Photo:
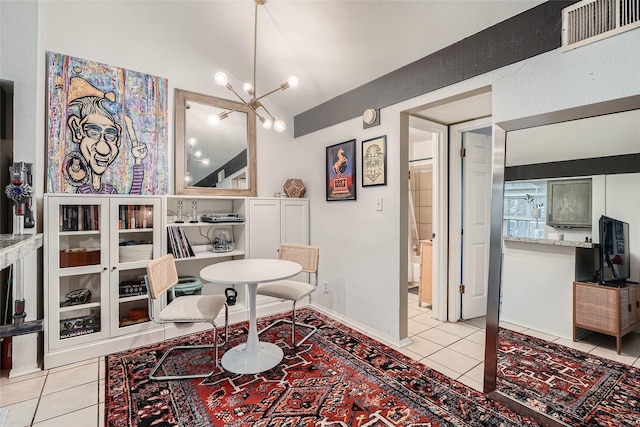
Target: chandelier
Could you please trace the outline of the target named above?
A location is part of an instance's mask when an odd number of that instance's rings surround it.
[[[185,182],[190,183],[192,179],[190,172],[190,166],[192,162],[196,163],[200,163],[206,166],[209,164],[209,158],[202,158],[202,151],[195,149],[196,142],[197,142],[195,138],[190,138],[188,145],[188,149],[186,161],[187,165],[187,169],[185,177]]]
[[[286,127],[285,123],[274,116],[269,111],[262,103],[261,100],[271,94],[281,90],[285,90],[290,87],[295,88],[298,84],[298,79],[294,76],[289,77],[288,81],[283,83],[276,88],[260,96],[257,95],[256,84],[256,70],[257,28],[258,6],[266,4],[266,0],[254,0],[255,4],[254,23],[254,40],[253,63],[253,84],[244,82],[243,89],[251,98],[247,101],[236,91],[228,81],[226,74],[222,72],[217,72],[214,77],[216,83],[227,88],[231,92],[247,107],[252,110],[265,129],[273,128],[276,132],[283,132]],[[234,110],[223,112],[214,117],[215,122],[225,119]]]

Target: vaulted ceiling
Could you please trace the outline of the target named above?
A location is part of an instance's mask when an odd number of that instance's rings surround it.
[[[265,104],[273,104],[292,115],[296,115],[357,87],[542,3],[538,0],[449,0],[445,1],[423,0],[267,0],[266,5],[258,7],[257,68],[256,85],[259,96],[277,87],[291,75],[296,75],[300,82],[298,87],[268,96]],[[194,1],[130,2],[133,8],[148,9],[155,22],[161,22],[173,35],[209,57],[227,73],[233,86],[239,89],[245,81],[253,81],[254,13],[255,4],[252,0],[215,1]]]

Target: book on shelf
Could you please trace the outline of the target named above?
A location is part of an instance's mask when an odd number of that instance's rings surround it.
[[[118,221],[119,229],[135,229],[152,228],[153,224],[152,220],[153,214],[153,207],[148,205],[119,205]]]
[[[170,243],[170,250],[176,259],[181,258],[186,258],[195,256],[195,254],[182,227],[178,226],[172,226],[168,228],[168,236]]]
[[[64,205],[61,210],[60,225],[61,231],[95,231],[99,230],[98,221],[98,206],[82,205]]]

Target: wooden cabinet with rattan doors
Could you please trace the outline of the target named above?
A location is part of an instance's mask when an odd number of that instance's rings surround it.
[[[584,329],[610,335],[616,337],[616,349],[619,355],[621,351],[621,340],[623,336],[640,327],[640,287],[636,284],[627,284],[622,287],[616,287],[580,282],[573,282],[573,340],[576,341],[577,329]]]

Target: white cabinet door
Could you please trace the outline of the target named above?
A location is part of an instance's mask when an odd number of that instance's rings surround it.
[[[161,256],[162,243],[161,210],[162,204],[160,198],[144,197],[125,197],[110,199],[110,261],[109,265],[110,275],[110,336],[114,337],[159,327],[158,324],[150,321],[148,311],[148,298],[144,278],[146,266],[150,260]],[[157,313],[160,308],[159,299],[155,308]]]
[[[280,243],[299,244],[309,244],[309,204],[308,199],[282,199],[280,209]]]
[[[108,199],[67,196],[67,197],[46,197],[45,223],[48,229],[45,235],[46,257],[45,271],[47,283],[45,294],[47,308],[44,315],[47,320],[47,349],[67,348],[107,338],[109,333],[109,293],[108,278],[109,272]]]
[[[278,250],[280,243],[309,244],[309,204],[308,199],[251,198],[249,202],[249,241],[251,258],[277,258]]]
[[[270,199],[256,198],[249,200],[249,244],[250,248],[249,255],[250,258],[276,258],[278,249],[280,244],[280,228],[281,224],[280,215],[280,199]]]

